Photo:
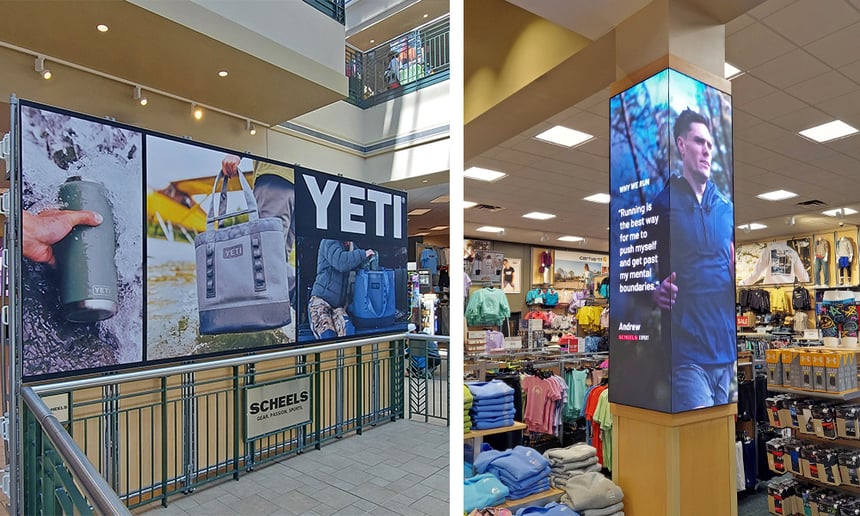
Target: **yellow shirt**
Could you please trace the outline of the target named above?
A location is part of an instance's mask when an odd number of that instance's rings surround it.
[[[295,172],[293,168],[273,164],[265,161],[255,160],[254,163],[254,168],[255,178],[265,174],[276,175],[285,179],[291,183],[295,184]]]

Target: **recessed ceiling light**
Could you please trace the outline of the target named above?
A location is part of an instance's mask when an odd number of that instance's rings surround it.
[[[589,134],[556,124],[556,126],[535,136],[536,139],[566,147],[572,147],[583,143],[595,137]]]
[[[446,203],[450,202],[450,198],[449,195],[442,195],[430,201],[430,203]]]
[[[587,197],[582,200],[598,203],[602,203],[606,204],[610,202],[610,198],[609,194],[603,193],[599,193]]]
[[[807,129],[799,132],[801,135],[820,143],[829,141],[854,134],[858,132],[858,130],[840,120],[834,120],[834,121]]]
[[[426,13],[424,15],[423,13],[423,18],[425,18],[425,19],[430,15]]]
[[[106,32],[110,29],[109,28],[107,25],[103,24],[100,24],[98,25],[97,26],[97,30],[100,32]]]
[[[473,179],[485,181],[495,181],[504,177],[507,175],[506,173],[478,167],[471,167],[463,172],[464,177],[467,177]]]
[[[408,215],[413,215],[417,216],[419,215],[423,215],[432,210],[430,209],[412,209],[414,210],[408,212]]]
[[[371,44],[375,43],[375,39],[371,39],[370,42]]]
[[[430,231],[437,231],[441,230],[448,229],[449,226],[445,225],[441,225],[439,226],[435,226],[431,228],[430,227]]]
[[[493,226],[482,226],[478,228],[477,227],[476,231],[484,232],[497,233],[504,231],[504,228]]]
[[[742,71],[738,68],[727,62],[724,62],[724,78],[731,80],[742,74]]]
[[[739,229],[745,230],[746,231],[750,231],[763,229],[767,228],[767,226],[763,224],[757,223],[749,223],[751,224],[746,224],[736,227]]]
[[[787,199],[792,198],[797,196],[797,194],[793,192],[782,190],[777,190],[775,191],[769,192],[757,195],[757,197],[764,200],[773,201],[778,201]]]
[[[227,77],[229,74],[230,73],[226,70],[222,70],[218,71],[218,76],[221,77]]]
[[[575,236],[563,236],[556,239],[560,241],[573,242],[579,242],[585,240],[583,237]]]
[[[477,203],[476,202],[468,201],[463,201],[462,204],[463,208],[466,209],[471,208],[477,205]]]
[[[556,215],[547,213],[537,212],[531,212],[526,214],[521,217],[538,220],[546,220],[551,219],[556,217]]]
[[[821,213],[828,216],[835,217],[842,215],[852,215],[858,213],[857,210],[850,208],[836,208],[838,209],[828,210]]]
[[[422,233],[417,233],[413,235],[414,237],[425,236],[429,235],[429,233],[427,232],[420,232]]]

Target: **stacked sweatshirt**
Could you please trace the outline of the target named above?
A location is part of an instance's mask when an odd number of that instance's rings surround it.
[[[577,443],[565,448],[556,448],[550,449],[544,452],[544,456],[550,462],[551,470],[551,484],[555,487],[563,487],[567,481],[572,477],[586,473],[601,471],[601,466],[598,462],[595,448],[585,443]]]
[[[515,516],[580,516],[580,514],[566,505],[556,502],[552,502],[542,507],[538,506],[525,507],[518,510]]]
[[[470,414],[470,410],[473,404],[473,398],[471,392],[465,384],[463,388],[464,396],[464,433],[470,433],[472,425]]]
[[[619,487],[610,480],[598,472],[590,472],[572,477],[559,487],[565,491],[560,501],[576,510],[583,516],[623,516],[623,493]]]
[[[493,380],[489,382],[471,382],[466,384],[473,397],[472,406],[469,412],[472,422],[472,428],[478,430],[497,428],[513,425],[516,412],[514,402],[514,389],[501,380]]]
[[[464,480],[464,488],[463,492],[464,500],[464,511],[469,512],[475,509],[481,509],[503,503],[508,493],[507,487],[494,476],[490,474],[481,474]]]
[[[509,499],[518,499],[548,490],[550,486],[549,481],[550,468],[549,463],[539,452],[531,448],[517,445],[515,448],[503,451],[490,450],[480,453],[475,462],[475,468],[480,473],[490,473],[497,477],[510,490]]]

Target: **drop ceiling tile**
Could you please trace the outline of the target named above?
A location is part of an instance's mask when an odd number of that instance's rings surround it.
[[[839,70],[848,77],[856,82],[860,83],[860,61],[856,61],[840,67]]]
[[[767,143],[772,141],[780,137],[784,136],[789,133],[781,128],[768,122],[765,122],[757,126],[756,126],[754,130],[744,132],[743,136],[744,140],[763,147],[767,147]]]
[[[742,133],[755,127],[763,122],[761,119],[750,114],[742,108],[735,108],[733,111],[733,116],[732,118],[734,134],[736,138]]]
[[[783,8],[764,18],[763,22],[799,46],[805,45],[826,35],[832,34],[843,28],[860,20],[860,13],[844,2],[826,2],[826,8],[823,8],[821,0],[800,0]]]
[[[847,94],[853,91],[860,91],[860,86],[837,71],[831,71],[786,88],[786,92],[810,104],[814,104]]]
[[[608,129],[609,125],[608,116],[608,109],[605,117],[587,111],[577,113],[570,117],[564,120],[563,125],[576,130],[597,136],[603,136],[608,135]]]
[[[832,116],[814,107],[806,107],[794,112],[773,119],[773,124],[788,131],[795,132],[834,120]]]
[[[860,136],[856,135],[827,144],[826,146],[836,151],[854,158],[856,159],[860,159]],[[856,173],[859,172],[855,170],[855,175],[860,175]]]
[[[585,167],[594,170],[595,172],[608,171],[609,161],[606,157],[599,156],[578,150],[577,148],[567,150],[562,154],[557,156],[556,158],[578,166]]]
[[[523,135],[517,135],[506,140],[499,144],[500,147],[509,148],[513,148],[522,143],[529,140],[530,137]],[[549,128],[550,126],[545,127]]]
[[[775,139],[766,145],[768,149],[793,159],[813,163],[817,159],[825,157],[830,155],[831,150],[822,144],[816,143],[806,139],[795,133],[788,133]]]
[[[829,67],[816,58],[801,49],[795,49],[746,72],[777,88],[784,88],[818,76],[830,70]]]
[[[610,91],[607,87],[582,100],[576,106],[582,109],[592,108],[601,104],[607,105],[606,110],[608,113],[608,100],[610,97]]]
[[[768,172],[768,170],[745,162],[740,162],[735,158],[735,169],[736,173],[734,177],[738,178],[753,179]]]
[[[743,14],[725,24],[725,30],[726,36],[730,35],[742,29],[755,22],[756,20],[747,14]]]
[[[538,158],[543,157],[552,157],[564,152],[565,147],[546,142],[533,138],[528,138],[521,141],[516,145],[509,149],[533,155]]]
[[[797,1],[798,0],[767,0],[750,10],[748,14],[756,19],[760,20],[788,6]]]
[[[742,106],[776,91],[777,89],[750,74],[745,74],[733,80],[732,81],[732,98],[734,106]]]
[[[854,157],[839,152],[835,152],[828,156],[815,161],[816,166],[843,176],[847,176],[855,178],[860,170],[860,160]]]
[[[857,22],[834,33],[811,43],[804,47],[808,52],[817,57],[830,66],[837,68],[852,62],[857,59],[857,53],[847,50],[856,48],[858,40],[860,42],[860,22]]]
[[[781,91],[780,90],[761,98],[755,102],[745,106],[746,110],[753,115],[768,121],[773,119],[801,109],[808,106],[801,101]]]
[[[608,140],[603,138],[595,138],[595,139],[578,147],[580,151],[588,153],[605,158],[608,166],[609,152],[609,147]]]
[[[748,70],[786,53],[796,48],[792,43],[759,22],[757,22],[742,29],[727,37],[725,50],[726,60],[730,62],[744,70]]]
[[[529,165],[536,160],[543,156],[532,153],[529,153],[511,149],[506,149],[499,153],[498,159],[503,161],[521,165]]]
[[[855,91],[842,96],[818,103],[817,107],[826,113],[838,119],[848,115],[860,113],[860,91]]]

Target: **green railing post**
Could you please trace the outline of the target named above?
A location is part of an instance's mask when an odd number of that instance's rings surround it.
[[[241,416],[243,412],[241,408],[241,385],[239,377],[239,366],[232,366],[233,380],[233,393],[234,397],[233,410],[234,414],[233,421],[233,477],[235,480],[239,479],[240,460]]]
[[[169,473],[168,462],[169,458],[168,451],[168,418],[169,410],[167,390],[167,377],[163,376],[160,381],[161,393],[161,407],[162,411],[161,424],[161,445],[162,451],[161,455],[162,467],[162,494],[161,492],[162,499],[161,504],[164,508],[168,506]]]
[[[396,421],[397,410],[396,389],[397,350],[398,342],[394,340],[389,342],[389,358],[390,362],[389,373],[389,383],[390,387],[389,392],[389,399],[388,403],[390,414],[390,419],[392,422]]]
[[[321,367],[321,353],[315,353],[314,356],[315,363],[314,370],[314,390],[313,394],[314,400],[314,417],[315,449],[319,450],[321,447],[322,434],[321,395],[321,378],[322,374]]]
[[[37,431],[35,417],[29,409],[24,405],[21,410],[24,415],[24,435],[22,440],[24,444],[22,451],[24,455],[23,465],[24,485],[24,514],[34,514],[39,512],[38,500],[40,487],[39,484],[39,453],[42,447],[41,440],[41,431]]]
[[[356,390],[357,394],[356,399],[357,404],[356,408],[357,412],[357,434],[362,435],[362,424],[364,419],[363,408],[363,396],[364,392],[363,385],[363,376],[362,349],[359,345],[355,350],[356,356],[356,366],[357,370],[356,375],[356,380],[357,386]]]

